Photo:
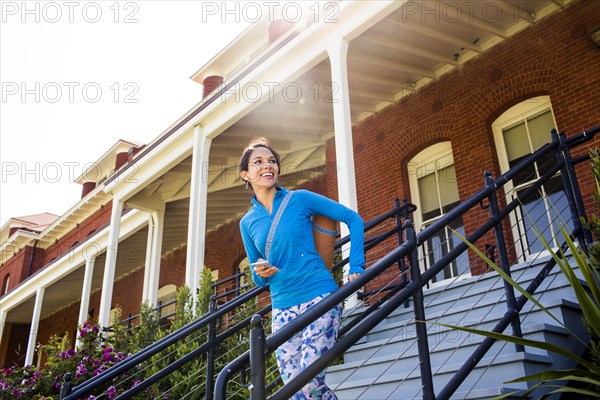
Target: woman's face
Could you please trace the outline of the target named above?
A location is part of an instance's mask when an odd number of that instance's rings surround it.
[[[275,157],[269,149],[262,147],[258,147],[252,151],[249,159],[247,171],[241,171],[240,176],[251,184],[254,190],[261,188],[269,188],[276,185],[279,172],[276,159]]]

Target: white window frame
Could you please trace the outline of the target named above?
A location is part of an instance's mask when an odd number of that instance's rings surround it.
[[[417,232],[421,231],[424,223],[422,213],[421,195],[419,190],[418,177],[418,169],[435,162],[440,159],[451,161],[440,167],[442,168],[451,164],[455,165],[453,157],[452,145],[450,141],[444,141],[432,145],[426,148],[414,156],[408,163],[408,169],[410,192],[412,201],[417,207],[417,211],[413,213],[414,225]],[[453,277],[428,284],[428,288],[447,285],[449,281],[466,279],[472,276],[469,267],[469,272]],[[446,214],[442,214],[428,221],[429,225]],[[424,256],[422,249],[422,245],[419,248],[419,259],[423,260]],[[420,262],[420,267],[422,273],[425,269],[425,263]],[[438,204],[441,204],[441,197],[438,191]]]
[[[549,110],[550,110],[554,126],[557,126],[549,95],[531,98],[517,104],[510,108],[497,118],[492,124],[492,129],[501,173],[505,173],[510,167],[503,133],[503,129],[510,127],[528,118]],[[523,217],[518,206],[514,212],[510,213],[509,217],[514,240],[517,258],[520,261],[525,261],[534,257],[538,256],[541,252],[533,253],[527,249],[525,253],[523,249],[528,246],[527,239],[522,238],[520,232],[525,232],[525,227],[523,224]],[[513,200],[511,195],[515,188],[511,180],[505,186],[506,200],[508,204]],[[546,209],[548,209],[547,199],[543,198]]]

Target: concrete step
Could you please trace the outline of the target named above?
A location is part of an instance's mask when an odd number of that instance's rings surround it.
[[[448,310],[457,311],[465,311],[476,308],[480,314],[499,312],[505,312],[505,292],[502,278],[492,271],[479,277],[474,277],[453,283],[452,287],[428,289],[424,293],[424,301],[427,320],[434,319]],[[533,297],[538,298],[559,296],[567,299],[576,300],[575,296],[567,280],[556,266]],[[413,319],[414,313],[412,306],[408,308],[400,307],[392,313],[373,330],[372,335],[376,335],[379,328],[395,323]],[[517,268],[512,274],[525,288],[541,269],[541,264],[536,264],[527,268],[522,264],[521,268]],[[346,320],[358,314],[365,309],[345,311]],[[550,289],[554,291],[560,290],[560,293],[556,292],[550,295]],[[515,291],[516,297],[521,294]],[[471,314],[476,319],[476,314]]]
[[[524,352],[501,355],[494,358],[484,358],[462,384],[452,398],[480,398],[477,392],[486,389],[490,391],[499,390],[498,377],[505,381],[547,369],[552,363],[552,356],[542,355]],[[388,399],[401,400],[422,398],[422,385],[417,365],[416,372],[393,372],[382,376],[377,379],[358,379],[338,384],[334,383],[328,372],[327,379],[327,384],[333,389],[340,400],[377,400]],[[438,370],[433,380],[435,392],[439,392],[464,363],[447,364]],[[525,389],[527,384],[510,384],[517,389]],[[472,397],[465,394],[473,392]],[[483,388],[479,383],[484,382]],[[471,387],[476,389],[471,391]]]
[[[328,371],[328,382],[338,384],[350,381],[366,379],[375,379],[386,374],[401,372],[420,374],[419,365],[419,356],[416,340],[413,345],[398,353],[390,350],[390,346],[385,346],[383,351],[375,353],[371,357],[330,367]],[[443,340],[430,346],[430,359],[433,374],[445,364],[460,363],[469,358],[473,352],[482,341],[483,337],[476,335],[469,335],[463,332],[453,331],[466,336],[457,340]],[[525,338],[563,345],[567,345],[569,332],[563,328],[544,324],[536,326],[536,329],[523,333]],[[514,344],[503,342],[496,342],[488,352],[485,357],[497,357],[501,355],[511,354],[515,352]],[[535,348],[527,348],[528,353],[543,355],[549,355],[546,351]]]
[[[459,306],[450,307],[448,311],[442,312],[430,313],[426,312],[427,321],[457,325],[478,323],[489,315],[503,315],[507,310],[505,301],[491,298],[485,299],[478,304],[463,304]],[[414,332],[414,318],[412,314],[405,316],[411,319],[401,319],[397,316],[393,317],[389,317],[371,330],[357,345],[372,341],[383,340],[395,335],[402,334],[407,335]],[[573,291],[568,287],[567,290],[554,291],[546,291],[542,297],[537,300],[546,307],[559,306],[565,296],[565,291]],[[528,302],[524,307],[522,311],[523,314],[538,308],[535,304]],[[427,329],[436,329],[434,325],[430,325]],[[522,322],[530,322],[533,315],[528,321],[522,318]],[[571,302],[569,299],[564,301]]]

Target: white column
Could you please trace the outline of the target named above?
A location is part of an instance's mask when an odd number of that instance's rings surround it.
[[[358,209],[356,189],[351,117],[348,80],[347,57],[349,42],[343,38],[337,38],[331,42],[327,49],[330,58],[332,85],[334,89],[332,94],[333,98],[333,114],[338,186],[338,198],[340,203],[356,211]],[[357,298],[354,296],[346,300],[346,307],[353,307],[357,302]],[[349,232],[347,227],[342,223],[341,228],[341,235],[346,236]],[[344,282],[347,282],[349,267],[347,264],[344,268]],[[343,253],[348,255],[350,247],[344,246]]]
[[[0,342],[2,341],[2,337],[4,330],[5,323],[7,314],[7,311],[1,308],[0,309]]]
[[[194,132],[194,141],[192,163],[191,188],[189,210],[189,220],[186,263],[186,283],[195,294],[199,284],[200,274],[204,264],[204,246],[206,230],[206,217],[207,201],[208,179],[208,165],[209,153],[212,139],[203,136],[201,125],[196,125]]]
[[[106,253],[106,261],[105,265],[98,321],[101,327],[108,327],[110,322],[110,313],[112,302],[112,297],[116,264],[121,219],[124,202],[118,198],[113,198],[113,202],[111,220],[109,230],[108,247]]]
[[[26,352],[26,356],[24,366],[32,365],[35,347],[36,347],[37,335],[43,300],[45,289],[46,288],[42,287],[37,289],[36,296],[32,318],[31,323],[30,333]]]
[[[154,229],[154,220],[152,212],[148,212],[148,233],[147,240],[146,255],[144,273],[143,289],[142,298],[142,302],[149,301],[149,292],[151,273],[152,256],[152,252]]]
[[[95,265],[95,258],[90,258],[86,260],[84,276],[80,305],[79,315],[78,320],[78,325],[81,326],[86,322],[88,314],[89,304],[91,293],[92,282],[94,265]],[[77,340],[76,347],[79,347],[79,336],[77,336]]]
[[[338,189],[339,202],[354,210],[357,210],[357,202],[352,134],[352,130],[350,106],[347,64],[346,60],[349,43],[345,39],[341,38],[334,41],[328,48],[328,52],[330,59],[332,83],[334,90],[332,94],[333,100],[333,110],[337,169]]]
[[[151,212],[150,217],[152,223],[149,227],[152,231],[152,233],[149,232],[149,247],[147,250],[146,266],[144,279],[147,286],[143,287],[145,291],[143,300],[147,301],[151,306],[156,307],[158,299],[158,295],[160,271],[160,266],[162,250],[162,245],[164,222],[164,211],[161,210]]]

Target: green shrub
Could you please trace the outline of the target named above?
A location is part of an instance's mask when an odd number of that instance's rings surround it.
[[[72,384],[77,385],[82,383],[128,357],[130,353],[119,343],[121,334],[110,335],[105,341],[102,333],[97,325],[87,322],[78,330],[79,346],[74,350],[67,333],[63,336],[56,335],[50,338],[48,344],[39,347],[37,351],[42,351],[49,356],[45,368],[41,369],[31,366],[2,369],[0,373],[0,399],[59,399],[61,384],[66,373],[70,373],[72,378]],[[110,384],[106,384],[100,389],[107,392],[107,398],[115,398],[124,388],[118,389]],[[116,377],[115,381],[125,377]]]

